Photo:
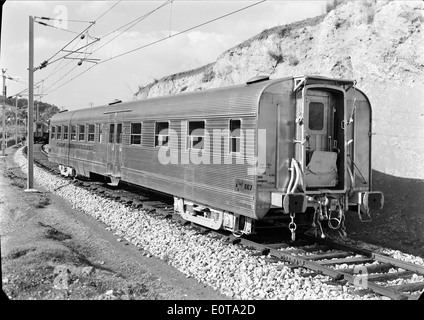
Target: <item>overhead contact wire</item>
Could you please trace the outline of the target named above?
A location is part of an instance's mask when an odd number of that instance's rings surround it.
[[[267,0],[262,0],[255,3],[239,9],[221,16],[207,21],[205,22],[189,28],[175,34],[152,42],[147,44],[128,51],[100,62],[88,68],[82,72],[61,85],[55,88],[50,92],[45,95],[50,94],[65,85],[74,80],[96,66],[101,65],[101,64],[112,60],[128,54],[156,44],[171,38],[182,34],[192,30],[211,23],[229,16],[265,2]]]
[[[168,39],[182,34],[192,30],[208,24],[229,16],[249,8],[257,5],[266,1],[267,0],[262,0],[258,2],[248,6],[242,8],[224,15],[213,19],[198,25],[189,28],[170,36],[157,40],[145,45],[136,48],[120,54],[116,56],[110,58],[101,62],[100,64],[114,59],[128,54],[139,50],[150,46]]]

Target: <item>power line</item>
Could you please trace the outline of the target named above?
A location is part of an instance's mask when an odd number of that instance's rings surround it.
[[[94,67],[98,65],[98,64],[90,66],[88,69],[87,69],[77,75],[61,85],[55,88],[51,91],[45,94],[45,96],[46,96],[57,90],[70,82],[74,80],[88,71]],[[66,74],[66,75],[73,71],[76,67]],[[46,91],[52,87],[51,85],[50,87],[46,89]],[[62,76],[61,80],[63,78]]]
[[[56,83],[60,81],[72,72],[79,66],[77,65],[76,64],[73,68],[66,73],[60,78],[56,81]],[[46,91],[48,90],[55,85],[55,83],[51,85],[47,88],[44,90]]]
[[[43,68],[58,61],[62,59],[64,59],[71,55],[75,53],[81,53],[77,51],[85,48],[93,44],[98,41],[100,40],[98,39],[96,39],[92,41],[92,42],[85,45],[79,48],[74,50],[70,50],[67,54],[53,61],[45,63],[46,61],[42,63],[42,68]],[[63,49],[62,49],[61,51],[67,51]]]
[[[161,8],[167,5],[173,1],[174,0],[169,0],[163,4],[155,9],[139,17],[120,27],[110,32],[101,38],[104,38],[125,27],[129,25],[131,25],[130,26],[117,35],[107,42],[98,48],[95,49],[92,53],[96,52],[102,48],[115,39],[129,29],[133,27],[140,22]]]
[[[48,59],[44,61],[38,69],[41,69],[61,59],[61,58],[55,60],[51,62],[48,62],[52,59],[58,54],[62,51],[71,43],[77,38],[82,36],[84,32],[86,32],[89,28],[93,26],[94,22],[93,22],[86,28],[70,41],[58,51],[52,56]],[[93,43],[96,41],[100,40],[98,39],[96,40],[94,40]],[[78,50],[82,48],[77,49]]]
[[[90,21],[77,20],[63,19],[59,19],[47,17],[40,17],[34,16],[34,18],[37,18],[43,20],[48,20],[59,21],[74,22],[91,23]]]
[[[111,7],[98,17],[95,21],[91,22],[86,21],[74,20],[66,20],[68,21],[87,22],[91,24],[79,34],[78,32],[76,37],[75,37],[51,57],[45,61],[48,61],[52,59],[64,49],[78,37],[79,37],[85,32],[91,27],[102,17],[106,14],[122,1],[123,0],[119,0],[118,2]],[[43,17],[38,17],[39,19],[50,20],[60,20],[62,19],[58,19]],[[55,27],[50,25],[43,23],[37,21],[37,22],[46,26]],[[65,30],[66,29],[57,28],[63,30]],[[47,65],[50,64],[49,62]],[[66,30],[66,31],[70,31],[68,30]],[[72,32],[75,33],[77,32]]]
[[[21,95],[27,91],[28,91],[28,87],[15,94],[11,95],[12,96],[17,96]],[[44,80],[41,80],[37,82],[34,84],[35,89],[36,88],[38,84],[39,84]]]
[[[37,23],[41,25],[50,27],[56,29],[64,31],[75,34],[79,34],[78,35],[80,34],[77,32],[62,28],[60,28],[56,26],[52,25],[39,21],[34,21]]]
[[[262,0],[252,4],[244,7],[226,14],[197,25],[184,30],[175,34],[171,35],[141,46],[105,60],[98,63],[88,68],[82,72],[61,85],[55,88],[51,91],[45,94],[47,95],[55,91],[72,81],[84,74],[96,66],[100,65],[104,63],[131,53],[145,48],[182,34],[192,30],[211,23],[229,16],[265,2],[267,0]]]
[[[88,32],[89,28],[93,26],[96,22],[111,10],[123,0],[120,0],[98,17],[95,21],[91,22],[78,20],[67,20],[65,21],[82,22],[87,22],[91,24],[75,37],[48,59],[43,62],[39,68],[40,69],[45,67],[57,61],[61,61],[56,67],[44,80],[47,80],[51,76],[57,72],[54,72],[63,61],[67,57],[73,53],[77,53],[77,51],[82,49],[100,40],[100,39],[91,37]],[[82,39],[85,32],[88,37],[94,40],[94,41],[86,45],[75,50],[77,44],[73,47],[69,53],[62,57],[53,61],[48,62],[61,52],[76,39],[78,38]],[[63,20],[61,19],[57,19],[45,17],[38,17],[39,19],[48,20]],[[59,71],[65,68],[72,61],[69,61],[65,66],[58,70]],[[38,21],[37,22],[43,25],[48,26],[55,27]],[[83,53],[80,53],[76,56],[78,57]],[[92,51],[88,54],[91,55]],[[63,30],[65,29],[57,28]]]
[[[96,22],[111,10],[123,0],[119,0],[119,1],[107,10],[97,18],[94,22],[94,23]]]
[[[119,34],[107,42],[100,47],[88,54],[88,57],[102,48],[115,39],[123,33],[143,20],[161,8],[172,2],[174,0],[168,0],[163,4],[151,11],[131,21],[109,33],[104,36],[100,38],[104,38],[113,33],[127,26],[130,26],[127,28]],[[58,82],[75,69],[75,67],[67,73],[58,80],[55,82]],[[53,90],[55,90],[59,88],[73,80],[75,78],[79,76],[78,74],[77,76],[71,79],[65,83],[55,89]],[[60,59],[64,59],[68,57],[70,54],[68,54],[52,62],[50,63],[52,63]],[[93,66],[84,71],[79,75],[81,75],[93,67]],[[50,89],[53,85],[49,86],[46,90]],[[80,48],[76,50],[73,50],[74,52],[80,49],[82,48]],[[114,7],[112,7],[108,10],[110,10]],[[85,58],[81,59],[85,61]],[[116,6],[119,2],[115,4]],[[69,61],[68,65],[71,61]],[[97,21],[100,17],[96,20]]]
[[[58,72],[62,70],[69,65],[72,61],[68,61],[67,64],[66,64],[59,69],[58,70],[59,66],[66,60],[61,60],[55,67],[44,79],[45,81],[49,78],[56,74]],[[71,50],[75,50],[76,46],[80,43],[81,39],[79,37],[78,43],[77,41]]]
[[[163,38],[141,46],[118,55],[110,58],[101,62],[102,63],[109,61],[128,54],[161,42],[173,37],[177,36],[192,30],[208,24],[224,18],[244,10],[257,5],[266,1],[267,0],[262,0],[253,4],[242,8],[224,15],[210,20],[206,22],[200,24],[189,28],[172,35]]]

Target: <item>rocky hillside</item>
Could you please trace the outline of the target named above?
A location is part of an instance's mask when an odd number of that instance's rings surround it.
[[[406,178],[424,178],[424,70],[424,31],[423,27],[424,15],[424,3],[417,1],[368,1],[344,2],[325,15],[283,26],[272,28],[222,53],[215,62],[197,69],[165,77],[140,89],[136,97],[140,99],[242,83],[257,74],[268,74],[272,78],[306,74],[317,74],[326,76],[357,79],[357,87],[364,91],[370,99],[373,107],[373,168],[385,174]]]

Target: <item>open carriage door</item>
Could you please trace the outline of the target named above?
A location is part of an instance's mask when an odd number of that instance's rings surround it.
[[[344,90],[339,87],[327,84],[322,84],[316,83],[307,85],[306,80],[300,80],[295,89],[296,95],[295,142],[295,158],[299,164],[304,174],[304,188],[324,188],[335,187],[340,190],[344,189],[345,154],[344,149],[345,133],[342,125],[345,115],[345,95]]]
[[[334,138],[334,122],[336,109],[331,92],[317,89],[310,89],[306,90],[305,105],[305,156],[306,161],[305,178],[306,187],[335,187],[338,182],[337,160],[338,156],[337,148],[338,140]]]

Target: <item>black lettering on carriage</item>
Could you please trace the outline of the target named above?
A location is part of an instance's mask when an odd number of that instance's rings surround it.
[[[92,145],[75,144],[63,143],[57,143],[56,146],[60,148],[78,149],[81,150],[94,151],[94,146]]]
[[[238,192],[247,193],[251,193],[253,190],[253,186],[252,182],[246,180],[240,179],[235,179],[235,186],[234,190]]]
[[[68,143],[58,143],[60,142],[56,143],[56,146],[60,148],[66,147],[67,148],[68,147]]]

